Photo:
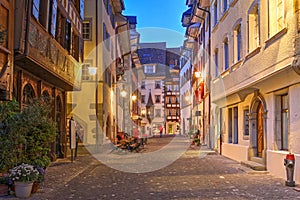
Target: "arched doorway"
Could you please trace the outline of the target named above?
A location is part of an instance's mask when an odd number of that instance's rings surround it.
[[[256,156],[262,158],[262,156],[264,148],[264,133],[263,112],[263,106],[261,102],[260,102],[257,109],[257,152]]]
[[[249,116],[250,128],[249,126],[250,134],[250,143],[249,154],[250,160],[251,160],[264,164],[266,163],[266,158],[265,154],[266,150],[266,118],[267,120],[266,114],[267,114],[265,101],[263,97],[260,93],[256,92],[254,97],[253,98],[251,105]]]

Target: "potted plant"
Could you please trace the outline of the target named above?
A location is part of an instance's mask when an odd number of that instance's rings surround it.
[[[12,180],[14,184],[15,190],[15,195],[18,197],[22,198],[26,198],[30,196],[32,189],[33,182],[37,180],[39,175],[39,171],[32,165],[31,165],[23,163],[22,164],[17,166],[12,169],[9,176]]]

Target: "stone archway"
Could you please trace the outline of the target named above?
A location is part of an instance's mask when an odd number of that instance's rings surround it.
[[[262,95],[257,91],[256,91],[253,98],[251,102],[249,117],[249,121],[250,125],[249,129],[250,133],[250,137],[249,158],[251,160],[262,164],[266,164],[266,148],[267,144],[266,129],[266,124],[267,114],[266,103]]]

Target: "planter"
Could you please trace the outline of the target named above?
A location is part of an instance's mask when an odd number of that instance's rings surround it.
[[[9,195],[8,194],[8,186],[5,184],[0,184],[0,197],[3,196]]]
[[[14,182],[15,189],[15,193],[16,197],[22,198],[26,198],[30,196],[31,194],[33,182]]]

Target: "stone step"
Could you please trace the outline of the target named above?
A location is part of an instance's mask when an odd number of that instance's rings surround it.
[[[257,171],[264,171],[266,170],[266,166],[262,164],[256,162],[250,161],[242,161],[241,163],[242,165],[250,168]]]

